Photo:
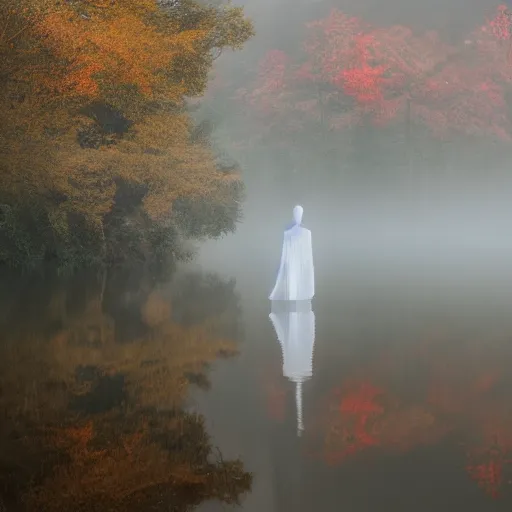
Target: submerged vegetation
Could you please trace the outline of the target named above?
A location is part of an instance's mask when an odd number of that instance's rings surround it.
[[[239,49],[253,33],[251,22],[245,18],[242,9],[220,1],[210,5],[190,0],[175,2],[140,0],[55,2],[47,0],[8,0],[0,4],[0,84],[3,92],[0,103],[0,261],[13,266],[33,265],[46,259],[57,260],[60,265],[75,266],[128,259],[137,261],[162,258],[165,254],[180,253],[180,239],[219,235],[233,229],[239,214],[238,204],[243,191],[236,164],[224,164],[204,125],[195,126],[187,110],[187,99],[204,93],[213,61],[226,48]]]
[[[116,511],[163,510],[184,511],[206,499],[216,498],[231,504],[251,488],[251,478],[239,460],[225,460],[211,445],[202,416],[187,409],[186,396],[190,385],[209,387],[207,369],[216,359],[229,357],[237,353],[239,305],[233,282],[223,282],[214,275],[185,275],[167,284],[165,290],[155,285],[153,276],[132,271],[128,280],[124,274],[78,276],[58,279],[26,277],[22,286],[0,293],[2,342],[0,347],[0,501],[8,510],[75,511],[109,510]],[[192,324],[190,304],[177,300],[192,279],[205,291],[198,320]],[[27,302],[25,285],[33,290]],[[32,322],[20,321],[28,315]]]

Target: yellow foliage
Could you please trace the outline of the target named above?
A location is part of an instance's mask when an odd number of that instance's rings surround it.
[[[95,510],[94,505],[100,503],[99,510],[132,510],[138,499],[150,498],[156,486],[163,486],[173,492],[183,486],[197,485],[207,492],[210,485],[220,485],[219,493],[227,491],[215,479],[217,470],[225,479],[230,474],[247,478],[238,465],[218,468],[208,460],[210,447],[201,418],[180,412],[189,384],[186,374],[203,372],[205,365],[215,360],[219,351],[235,351],[237,342],[216,334],[216,316],[190,327],[175,323],[171,317],[172,303],[150,283],[143,281],[123,294],[118,293],[115,299],[119,304],[129,295],[148,294],[130,314],[140,315],[147,328],[139,339],[121,344],[116,338],[116,321],[105,312],[104,294],[110,295],[113,289],[105,290],[108,281],[104,275],[99,286],[87,287],[83,294],[84,304],[75,312],[70,311],[69,304],[76,296],[76,289],[64,287],[50,297],[42,297],[38,319],[31,328],[11,333],[10,325],[3,325],[5,338],[0,347],[0,407],[3,412],[1,447],[13,447],[8,437],[14,425],[23,450],[11,466],[46,467],[24,495],[24,504],[28,510]],[[91,414],[83,410],[78,413],[70,405],[94,388],[101,378],[124,374],[124,402],[110,410]],[[244,487],[233,480],[229,485],[238,489]],[[0,465],[5,463],[5,453],[0,459]],[[52,331],[47,326],[62,326]],[[25,456],[34,462],[26,465]]]
[[[238,47],[253,33],[250,24],[237,8],[215,9],[185,1],[177,17],[159,7],[157,0],[81,0],[63,3],[46,0],[21,0],[0,5],[0,82],[3,92],[0,102],[0,204],[14,206],[20,211],[38,209],[40,233],[52,232],[66,240],[72,232],[69,216],[79,217],[104,243],[105,217],[113,209],[119,182],[143,188],[142,208],[152,220],[169,220],[174,200],[182,197],[223,203],[227,200],[224,174],[217,171],[213,152],[202,143],[191,140],[191,118],[183,110],[186,95],[203,92],[212,60],[211,49],[226,46]],[[77,139],[84,130],[95,130],[103,137],[102,126],[83,111],[93,101],[100,105],[115,107],[132,125],[127,133],[110,132],[107,142],[81,147]],[[188,8],[202,13],[193,26],[186,26]]]
[[[213,314],[191,326],[178,324],[171,316],[173,304],[154,283],[154,276],[142,276],[141,280],[119,291],[120,276],[111,274],[92,279],[89,273],[84,289],[82,280],[58,280],[56,293],[49,292],[49,282],[45,281],[30,289],[30,301],[25,296],[19,305],[10,298],[2,303],[12,319],[2,318],[3,341],[0,345],[0,408],[3,412],[0,437],[0,483],[7,484],[7,491],[23,500],[23,507],[13,505],[14,509],[53,511],[74,510],[129,510],[150,509],[142,504],[160,494],[160,485],[174,498],[184,487],[197,486],[198,495],[216,495],[227,500],[249,487],[250,479],[239,464],[213,462],[208,437],[199,416],[184,413],[182,409],[189,385],[189,374],[205,372],[205,365],[214,361],[220,351],[235,351],[237,340],[225,339],[217,323],[217,315]],[[82,404],[99,390],[101,383],[119,375],[125,376],[122,400],[103,410],[91,412]],[[131,299],[124,314],[138,318],[143,325],[139,338],[126,343],[119,340],[119,323],[124,322],[116,307]],[[233,315],[237,314],[230,284],[217,283],[212,289],[219,292],[219,302]],[[37,311],[36,318],[22,324],[27,311]],[[115,314],[107,312],[113,298],[116,305]],[[178,310],[187,310],[187,302],[175,304]],[[19,481],[24,485],[19,490],[12,484]],[[220,323],[224,328],[225,318]]]
[[[55,315],[53,322],[64,325],[47,340],[39,334],[26,339],[9,340],[1,346],[0,361],[1,388],[12,391],[3,395],[0,404],[6,408],[13,417],[28,417],[48,420],[57,418],[64,413],[67,399],[74,395],[81,395],[90,391],[92,382],[76,381],[76,370],[80,367],[96,367],[101,375],[124,375],[129,403],[147,407],[171,408],[180,404],[184,397],[189,384],[185,376],[186,372],[201,373],[205,365],[214,361],[220,352],[236,353],[236,341],[226,338],[224,334],[231,330],[225,315],[237,314],[230,310],[207,318],[197,325],[185,326],[174,322],[171,315],[172,303],[154,290],[140,307],[141,316],[148,327],[148,333],[134,342],[120,344],[116,339],[116,325],[114,319],[103,311],[100,292],[93,293],[77,315],[66,315],[59,305],[66,301],[66,295],[58,296],[47,313]],[[56,389],[48,390],[47,381],[63,384]]]
[[[196,30],[184,31],[169,35],[161,33],[144,21],[139,15],[133,14],[123,8],[109,8],[106,15],[102,12],[85,19],[71,7],[62,7],[57,11],[50,13],[41,20],[36,27],[37,34],[44,40],[47,47],[57,58],[60,63],[63,59],[66,64],[60,72],[49,77],[46,85],[49,89],[53,88],[63,95],[79,95],[95,97],[100,94],[102,84],[135,85],[143,95],[178,101],[185,90],[178,84],[171,88],[165,72],[172,71],[172,61],[177,56],[185,56],[195,53],[195,47],[205,35],[204,31]]]
[[[159,446],[148,439],[148,426],[141,425],[135,433],[118,435],[118,442],[105,449],[96,449],[83,442],[87,437],[78,437],[88,435],[92,427],[91,422],[77,428],[69,427],[54,429],[49,442],[56,447],[66,447],[71,460],[69,464],[60,466],[52,477],[46,479],[43,485],[29,493],[27,500],[33,508],[48,510],[61,510],[63,505],[72,503],[76,507],[84,506],[90,499],[106,496],[110,502],[119,502],[140,490],[160,484],[173,484],[173,473],[178,470],[168,454]]]

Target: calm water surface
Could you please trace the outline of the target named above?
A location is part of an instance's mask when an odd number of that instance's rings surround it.
[[[512,269],[505,249],[489,243],[486,251],[478,251],[479,241],[442,253],[433,239],[419,242],[398,234],[372,243],[354,239],[341,244],[321,230],[321,214],[309,218],[315,244],[317,292],[310,309],[278,310],[272,323],[268,295],[278,262],[281,235],[279,222],[271,229],[253,220],[249,204],[247,219],[235,236],[203,246],[199,258],[168,276],[145,271],[60,277],[4,277],[1,294],[1,420],[0,510],[151,510],[228,510],[237,506],[248,512],[331,511],[511,510],[512,500]]]
[[[207,418],[211,434],[227,456],[240,456],[254,476],[252,491],[242,502],[243,511],[332,511],[509,510],[512,503],[512,319],[512,268],[509,263],[510,249],[492,229],[471,236],[471,227],[442,235],[432,232],[421,239],[411,230],[396,228],[394,235],[377,237],[379,230],[366,225],[367,238],[353,236],[339,243],[343,228],[326,233],[321,224],[330,217],[310,212],[308,227],[312,228],[316,262],[317,294],[312,303],[315,320],[314,346],[309,359],[311,378],[299,379],[296,375],[306,375],[309,346],[307,313],[298,323],[287,324],[289,316],[281,316],[282,325],[294,325],[281,343],[269,317],[272,308],[266,297],[271,286],[279,253],[281,232],[267,236],[275,250],[257,249],[267,227],[254,223],[230,240],[210,244],[202,250],[201,265],[235,278],[242,305],[244,336],[240,357],[213,370],[211,391],[192,394],[195,405]],[[200,511],[225,510],[207,502]],[[298,403],[297,387],[303,392]]]

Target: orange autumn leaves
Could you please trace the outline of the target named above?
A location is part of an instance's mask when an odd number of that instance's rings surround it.
[[[48,14],[36,25],[36,32],[42,37],[54,56],[67,62],[65,68],[56,76],[48,77],[48,87],[54,86],[61,94],[94,97],[100,94],[102,85],[107,88],[112,84],[135,86],[143,95],[178,100],[185,91],[185,87],[178,80],[171,88],[167,74],[172,68],[172,62],[177,56],[184,57],[195,54],[197,44],[201,43],[208,33],[204,30],[187,30],[169,34],[157,30],[138,15],[121,8],[108,10],[108,16],[102,12],[85,19],[70,7],[60,8],[59,10]]]
[[[140,238],[140,253],[151,254],[147,249],[154,242],[147,238],[148,226],[169,234],[166,243],[183,230],[183,220],[174,210],[175,201],[205,202],[224,211],[236,205],[236,176],[219,171],[216,154],[207,140],[193,139],[194,122],[186,108],[186,97],[204,93],[215,49],[240,47],[252,34],[252,26],[241,11],[228,5],[208,6],[189,1],[165,9],[155,0],[136,0],[55,2],[50,0],[12,0],[12,5],[0,5],[0,72],[4,93],[0,101],[0,118],[4,119],[0,138],[0,205],[6,205],[12,212],[9,248],[0,253],[0,259],[16,266],[49,256],[64,260],[96,261],[108,255],[115,259],[120,250],[110,251],[111,240],[128,239],[112,234],[110,213],[116,212],[116,230],[125,229],[127,237]],[[120,204],[120,189],[134,191],[134,204]],[[127,223],[120,222],[123,216],[131,216]],[[83,240],[89,244],[84,252]]]

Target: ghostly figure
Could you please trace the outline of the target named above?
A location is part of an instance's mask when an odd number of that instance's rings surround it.
[[[302,221],[303,209],[300,205],[296,205],[293,210],[294,224],[285,231],[284,235],[280,265],[275,285],[269,297],[270,300],[290,300],[294,301],[303,300],[311,300],[315,293],[313,260],[311,231],[301,225]]]
[[[283,366],[283,376],[295,383],[297,418],[297,433],[300,437],[304,429],[302,413],[302,384],[313,376],[313,355],[315,340],[315,316],[311,306],[311,301],[303,301],[301,302],[292,302],[272,303],[272,311],[269,315],[282,350]]]

